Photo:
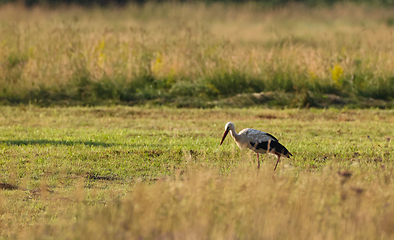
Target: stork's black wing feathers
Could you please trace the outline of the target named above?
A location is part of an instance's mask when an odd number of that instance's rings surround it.
[[[278,141],[274,136],[268,133],[264,133],[274,139],[276,141]]]
[[[263,150],[276,153],[281,154],[289,158],[293,155],[282,145],[277,141],[265,141],[257,144],[252,142],[249,143],[257,150],[263,149]],[[268,149],[269,146],[269,151]]]

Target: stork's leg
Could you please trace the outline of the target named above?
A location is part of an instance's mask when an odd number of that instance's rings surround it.
[[[258,169],[260,168],[259,154],[260,153],[257,153],[257,157]]]
[[[280,160],[280,154],[276,154],[278,157],[277,163],[276,164],[274,170],[275,171]]]

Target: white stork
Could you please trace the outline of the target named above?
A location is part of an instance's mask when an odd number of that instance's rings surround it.
[[[231,134],[239,148],[242,149],[248,148],[257,153],[258,168],[260,168],[259,154],[272,153],[278,156],[278,159],[274,169],[275,171],[282,155],[289,158],[293,155],[282,145],[279,142],[275,137],[270,134],[257,130],[249,128],[244,129],[239,132],[239,134],[235,131],[235,127],[233,123],[229,122],[225,126],[225,131],[222,138],[220,145],[222,144],[227,135],[230,130]]]

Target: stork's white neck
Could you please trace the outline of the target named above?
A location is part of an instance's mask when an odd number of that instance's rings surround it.
[[[236,141],[238,142],[239,138],[240,140],[240,135],[236,132],[235,127],[232,123],[229,127],[230,129],[231,135],[235,140]]]

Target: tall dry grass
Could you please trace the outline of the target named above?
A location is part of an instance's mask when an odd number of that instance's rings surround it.
[[[387,99],[394,94],[392,86],[394,79],[392,72],[394,67],[393,34],[394,29],[390,23],[393,13],[393,9],[381,8],[369,8],[351,5],[339,5],[329,8],[308,8],[296,5],[277,9],[267,9],[255,4],[232,5],[216,4],[208,5],[193,3],[183,4],[151,4],[142,7],[133,5],[118,9],[85,9],[74,7],[52,10],[39,7],[29,10],[13,5],[2,6],[0,10],[0,81],[2,86],[1,99],[12,103],[33,101],[82,101],[94,103],[101,99],[120,101],[137,101],[149,99],[171,99],[190,96],[205,99],[214,99],[246,92],[277,91],[295,92],[306,90],[318,93],[330,93]]]
[[[277,172],[272,172],[272,167],[267,164],[258,172],[254,169],[242,167],[227,175],[218,174],[215,170],[195,167],[174,179],[161,180],[153,184],[145,183],[137,183],[129,193],[122,200],[116,200],[104,207],[89,211],[81,215],[75,223],[58,226],[42,226],[31,229],[21,235],[33,239],[44,239],[55,236],[60,239],[392,239],[394,232],[393,209],[393,165],[389,164],[371,168],[355,164],[345,171],[338,171],[338,166],[327,166],[323,171],[309,171],[297,172],[289,166]]]

